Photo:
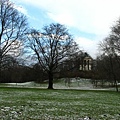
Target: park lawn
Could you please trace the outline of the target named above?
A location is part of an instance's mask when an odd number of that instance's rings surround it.
[[[120,92],[109,91],[105,91],[83,90],[52,90],[33,88],[25,88],[5,87],[0,87],[0,120],[77,120],[85,118],[86,116],[91,118],[93,120],[120,120]]]

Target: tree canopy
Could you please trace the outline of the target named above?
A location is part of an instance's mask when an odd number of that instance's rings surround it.
[[[55,24],[53,23],[49,25],[44,27],[42,32],[38,31],[34,29],[30,30],[30,32],[28,34],[29,46],[34,52],[37,57],[38,61],[40,65],[47,73],[49,77],[49,84],[48,88],[52,89],[53,87],[53,76],[58,69],[57,69],[60,64],[69,57],[73,55],[77,52],[78,52],[78,47],[73,38],[69,33],[67,28],[63,25],[57,23]]]
[[[0,3],[0,79],[1,77],[1,71],[3,68],[3,66],[2,66],[6,60],[5,61],[6,55],[10,54],[8,55],[20,55],[18,54],[20,49],[20,48],[22,44],[22,40],[24,39],[25,35],[24,35],[27,29],[27,21],[26,16],[21,13],[16,9],[14,4],[8,0],[1,0]]]
[[[24,39],[25,35],[24,35],[27,29],[27,21],[26,16],[25,16],[16,9],[13,3],[8,0],[1,0],[0,7],[0,63],[2,59],[6,54],[7,54],[11,52],[11,54],[17,49],[21,46],[21,42],[18,42]]]

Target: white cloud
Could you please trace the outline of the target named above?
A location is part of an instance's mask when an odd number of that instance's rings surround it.
[[[13,7],[22,13],[27,16],[28,14],[27,10],[22,6],[16,5]]]
[[[41,9],[44,9],[49,17],[53,20],[60,23],[64,24],[71,27],[76,28],[85,33],[90,33],[96,35],[97,38],[94,40],[88,39],[87,36],[84,38],[80,37],[76,39],[77,43],[79,43],[81,47],[83,47],[85,51],[86,51],[92,55],[94,57],[97,52],[97,46],[98,40],[101,40],[109,33],[110,29],[111,26],[115,24],[114,23],[120,16],[120,9],[119,4],[120,6],[120,0],[33,0],[20,0],[19,3],[30,4],[31,8],[32,6],[32,5]],[[25,12],[24,10],[23,8],[23,12]],[[15,1],[18,2],[17,0]]]
[[[99,35],[102,34],[107,34],[110,29],[109,29],[114,22],[115,21],[117,20],[120,15],[120,9],[119,4],[120,6],[120,1],[118,0],[34,0],[36,1],[30,0],[20,0],[27,4],[29,4],[28,3],[41,8],[45,9],[48,13],[49,17],[56,21],[61,23],[64,24],[75,27],[83,31],[90,33],[94,33]]]
[[[72,18],[72,16],[70,14],[66,13],[56,15],[51,13],[48,13],[48,14],[50,17],[51,18],[56,21],[62,24],[69,25],[70,26],[74,26],[74,18]],[[64,19],[63,20],[63,18],[64,18]]]
[[[95,40],[87,39],[88,38],[78,37],[80,38],[76,38],[75,40],[79,45],[81,49],[91,55],[91,57],[95,58],[97,54],[98,50],[97,52],[98,47],[97,49],[99,41]]]

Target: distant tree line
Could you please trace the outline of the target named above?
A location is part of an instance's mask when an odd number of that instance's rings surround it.
[[[39,63],[34,64],[29,66],[24,64],[25,63],[21,64],[21,61],[18,60],[13,57],[8,55],[5,59],[5,64],[3,61],[4,67],[4,69],[2,69],[1,83],[15,82],[17,83],[22,82],[35,81],[39,83],[41,83],[49,79],[47,74],[42,68]],[[65,61],[58,66],[57,71],[58,72],[54,73],[54,79],[67,78],[73,78],[77,77],[86,78],[92,78],[92,71],[81,71],[79,70],[80,62],[81,61],[83,60],[83,55],[87,54],[86,53],[80,52],[81,53]]]

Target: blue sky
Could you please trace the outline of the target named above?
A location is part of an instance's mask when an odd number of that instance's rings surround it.
[[[114,25],[116,20],[120,17],[120,0],[12,0],[16,5],[18,9],[28,17],[28,21],[30,26],[37,29],[42,29],[44,25],[47,25],[51,23],[56,22],[63,24],[69,29],[69,31],[74,37],[76,41],[79,45],[81,49],[88,52],[94,59],[98,52],[97,48],[99,41],[103,40],[109,33],[110,31],[110,27]]]

